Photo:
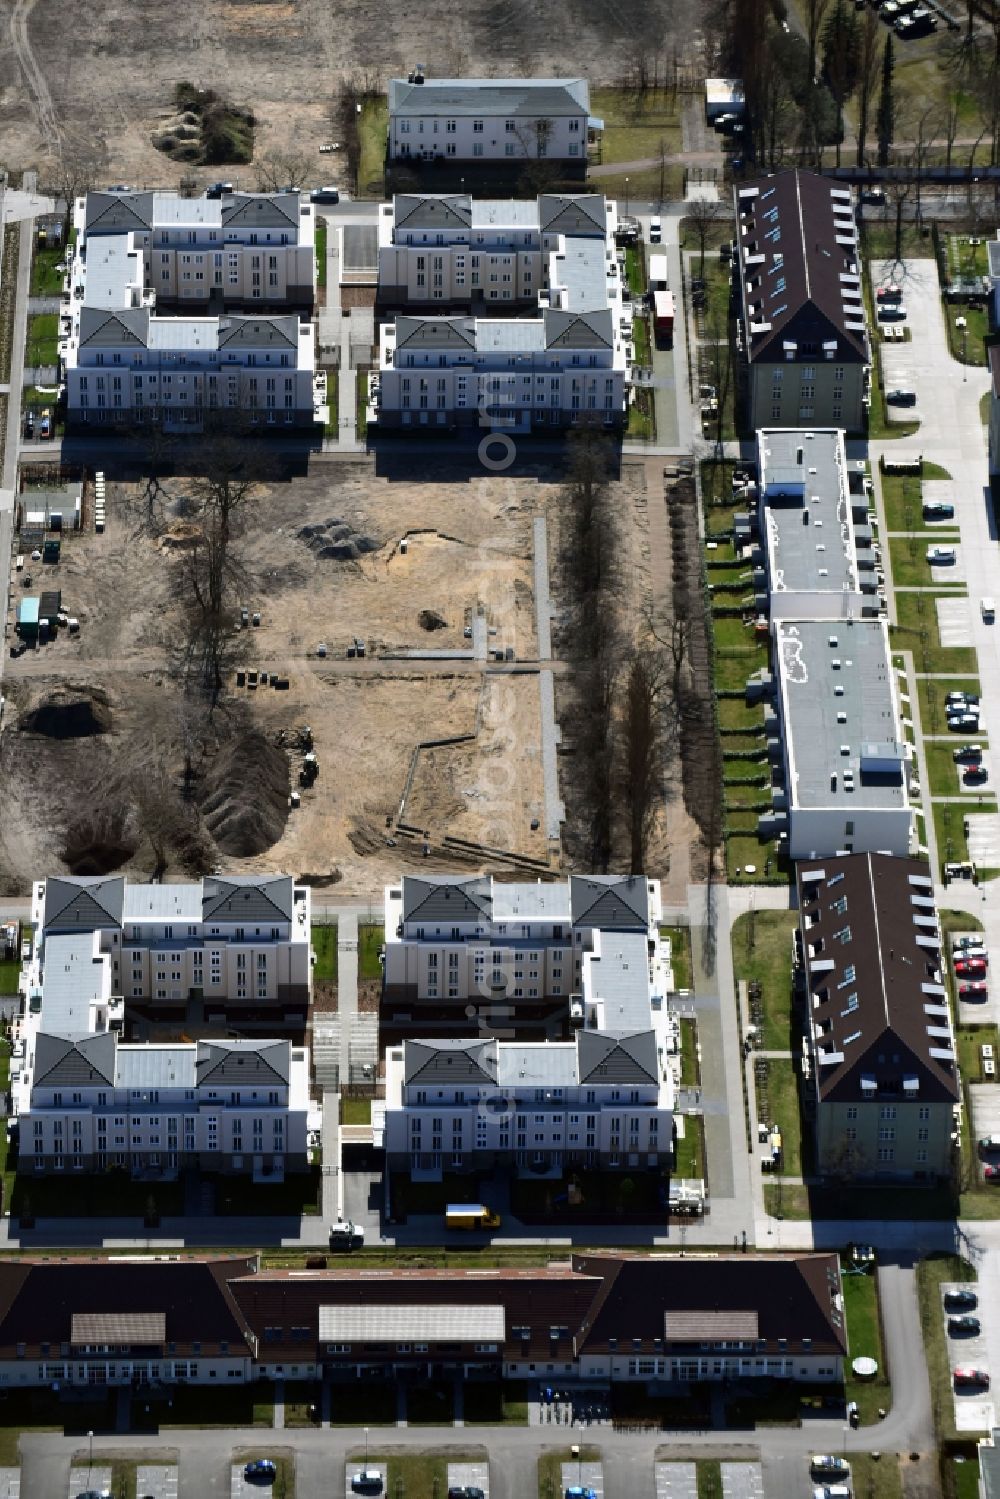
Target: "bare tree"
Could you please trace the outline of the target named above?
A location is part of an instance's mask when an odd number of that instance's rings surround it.
[[[653,642],[638,646],[633,654],[626,674],[622,718],[622,786],[625,817],[629,839],[630,870],[637,874],[645,869],[650,834],[662,799],[664,773],[663,754],[663,692],[666,674],[664,661]]]
[[[948,84],[942,90],[940,101],[941,130],[945,140],[947,169],[951,169],[954,148],[960,125],[961,94]]]
[[[882,61],[879,44],[881,29],[877,11],[869,7],[865,11],[860,31],[857,95],[858,114],[857,119],[857,145],[856,162],[859,167],[865,165],[868,133],[871,121],[871,112]]]
[[[303,187],[310,168],[309,159],[303,154],[292,151],[270,151],[255,156],[254,165],[258,189],[262,192],[275,192],[287,187]]]
[[[808,63],[809,77],[812,81],[816,75],[816,58],[818,41],[821,29],[832,0],[803,0],[803,5],[808,53]]]
[[[107,169],[109,157],[106,144],[102,136],[96,132],[92,135],[64,134],[54,163],[47,172],[53,197],[63,199],[66,205],[64,237],[68,242],[76,199],[95,189],[101,176]]]
[[[705,199],[694,199],[686,205],[685,221],[697,238],[699,250],[699,276],[704,277],[706,247],[710,236],[715,228],[727,217],[726,212],[718,202]]]

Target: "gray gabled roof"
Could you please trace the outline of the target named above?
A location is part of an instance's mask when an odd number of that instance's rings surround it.
[[[418,1081],[422,1083],[496,1083],[498,1071],[498,1043],[494,1040],[470,1040],[412,1041],[404,1042],[404,1082],[408,1084]]]
[[[422,347],[444,350],[450,348],[476,350],[476,319],[468,316],[442,317],[397,316],[396,321],[396,349]]]
[[[484,876],[465,877],[461,876],[429,878],[404,876],[402,882],[402,912],[404,920],[425,920],[430,922],[471,921],[490,920],[492,908],[491,880]]]
[[[613,1083],[658,1083],[656,1036],[654,1030],[618,1035],[613,1033],[582,1030],[577,1035],[580,1083],[592,1082]]]
[[[278,918],[291,920],[294,897],[294,882],[291,876],[277,875],[273,876],[206,876],[203,883],[202,916],[203,921],[238,922],[266,922]]]
[[[609,929],[648,929],[648,895],[646,877],[639,875],[620,876],[610,875],[571,875],[570,881],[572,924],[587,927]]]
[[[85,217],[85,234],[96,232],[124,232],[149,230],[153,223],[154,195],[152,191],[146,191],[126,194],[95,191],[87,194]]]
[[[428,79],[419,84],[399,78],[390,80],[388,87],[389,115],[412,117],[440,114],[527,117],[579,115],[589,113],[589,85],[585,79]]]
[[[267,345],[276,345],[297,351],[299,325],[297,315],[282,315],[271,317],[241,316],[226,313],[218,322],[218,348],[245,346],[256,348]]]
[[[117,1038],[112,1032],[105,1032],[98,1035],[71,1037],[55,1036],[40,1032],[36,1039],[32,1088],[62,1086],[68,1087],[98,1084],[102,1082],[114,1086]]]
[[[557,309],[547,308],[544,312],[545,344],[547,348],[582,349],[591,349],[598,345],[613,347],[613,324],[610,309],[604,309],[583,313],[575,313]]]
[[[221,221],[224,228],[298,228],[300,212],[300,197],[298,193],[277,193],[261,195],[239,194],[223,198],[221,202]]]
[[[80,347],[122,348],[127,347],[149,347],[150,312],[148,307],[118,309],[109,311],[94,307],[83,306],[80,312]]]
[[[402,227],[438,230],[448,228],[469,227],[472,219],[472,200],[470,195],[425,195],[397,194],[394,200],[394,218],[396,226]]]
[[[543,231],[572,235],[597,234],[604,238],[607,231],[607,217],[606,200],[603,194],[565,195],[542,194],[539,198],[539,217],[540,227]]]
[[[46,934],[85,931],[122,926],[125,878],[119,876],[87,878],[79,877],[50,876],[46,879],[43,921],[43,929]]]
[[[239,1042],[214,1041],[198,1043],[196,1069],[197,1085],[264,1085],[276,1081],[288,1084],[290,1069],[290,1043],[286,1041]]]

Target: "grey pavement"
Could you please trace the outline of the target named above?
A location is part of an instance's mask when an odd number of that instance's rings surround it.
[[[175,1463],[137,1464],[136,1483],[136,1492],[140,1499],[150,1495],[152,1499],[178,1499],[178,1469]],[[3,1499],[2,1489],[0,1491],[0,1499]]]

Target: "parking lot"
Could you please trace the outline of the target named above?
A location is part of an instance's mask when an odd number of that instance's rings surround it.
[[[78,1495],[91,1491],[102,1493],[110,1490],[112,1478],[111,1466],[95,1465],[72,1466],[70,1470],[68,1489],[68,1499],[77,1499]]]
[[[941,1313],[945,1334],[949,1365],[953,1375],[955,1370],[961,1368],[982,1370],[989,1377],[986,1344],[983,1332],[953,1335],[949,1333],[949,1322],[964,1315],[970,1315],[982,1320],[989,1315],[989,1309],[979,1305],[968,1310],[946,1308],[945,1299],[949,1292],[966,1291],[970,1288],[954,1283],[944,1283],[941,1287]],[[960,1431],[976,1432],[992,1429],[994,1423],[993,1404],[988,1387],[969,1387],[967,1394],[956,1388],[953,1377],[952,1390],[956,1429]]]
[[[345,1473],[345,1499],[352,1499],[352,1496],[359,1492],[374,1492],[374,1490],[356,1490],[352,1488],[352,1477],[363,1469],[363,1461],[348,1461]],[[387,1464],[383,1462],[368,1461],[366,1471],[371,1472],[377,1471],[381,1476],[382,1482],[382,1488],[381,1492],[385,1493],[387,1485]]]
[[[174,1465],[158,1465],[142,1464],[137,1466],[137,1476],[136,1489],[137,1499],[178,1499],[178,1468]],[[0,1499],[2,1499],[2,1490],[0,1490]]]
[[[988,1083],[970,1085],[972,1113],[971,1127],[973,1144],[981,1139],[991,1137],[1000,1139],[1000,1089]],[[1000,1166],[1000,1151],[981,1152],[976,1148],[977,1172],[982,1176],[986,1165]],[[991,1057],[996,1068],[998,1058]],[[1000,1181],[996,1187],[1000,1195]]]
[[[723,1499],[764,1499],[763,1473],[760,1463],[746,1462],[724,1462],[720,1463]]]
[[[697,1470],[694,1462],[657,1462],[654,1467],[656,1499],[697,1499]]]
[[[448,1463],[447,1476],[448,1487],[477,1487],[489,1499],[489,1469],[487,1461],[474,1463]]]
[[[564,1493],[569,1488],[576,1486],[592,1489],[598,1499],[604,1499],[603,1468],[600,1462],[570,1462],[561,1464],[562,1489]]]
[[[20,1499],[20,1470],[15,1468],[0,1468],[0,1499]]]

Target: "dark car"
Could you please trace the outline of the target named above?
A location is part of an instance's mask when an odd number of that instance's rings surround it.
[[[875,205],[884,205],[887,200],[887,196],[884,190],[876,187],[861,190],[860,196],[862,204]]]
[[[981,1322],[976,1316],[963,1315],[958,1317],[950,1318],[948,1322],[948,1332],[950,1336],[975,1336],[981,1332]]]
[[[957,1288],[946,1291],[944,1295],[944,1307],[949,1310],[971,1311],[978,1309],[978,1297],[976,1292],[965,1288]]]
[[[980,745],[971,744],[960,747],[953,751],[953,760],[958,764],[979,765],[982,761],[983,750]]]
[[[886,395],[886,403],[902,406],[915,406],[917,399],[916,392],[912,390],[903,388],[895,388],[888,391]]]
[[[924,520],[942,520],[953,519],[955,514],[954,504],[944,501],[929,501],[923,503],[922,510]]]
[[[984,1179],[988,1181],[1000,1181],[1000,1166],[993,1164],[987,1164],[984,1168]]]
[[[276,1476],[276,1465],[272,1460],[261,1458],[247,1463],[244,1468],[244,1477],[248,1480],[255,1481],[272,1482]]]
[[[988,985],[983,982],[971,982],[958,985],[958,995],[961,1000],[970,1001],[985,1001],[988,997]]]
[[[209,199],[220,199],[224,196],[232,195],[234,191],[234,187],[231,182],[223,181],[219,181],[207,188],[205,196]]]
[[[448,1488],[448,1499],[485,1499],[484,1491],[480,1487],[473,1485],[461,1486],[463,1485],[453,1485]]]
[[[372,1494],[381,1494],[383,1490],[383,1480],[381,1472],[377,1469],[356,1471],[351,1478],[351,1488],[353,1493]]]
[[[988,779],[988,769],[981,765],[970,765],[966,767],[963,773],[963,782],[968,785],[973,785],[985,783]]]
[[[963,712],[948,715],[947,722],[948,730],[952,732],[978,732],[980,724],[979,713]]]

